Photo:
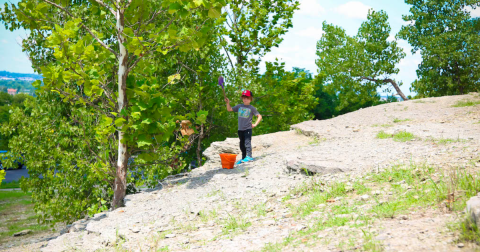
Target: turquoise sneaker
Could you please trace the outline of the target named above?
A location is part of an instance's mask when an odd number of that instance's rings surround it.
[[[236,162],[235,165],[239,165],[243,163],[244,161],[245,160],[240,160]]]
[[[255,160],[251,157],[247,156],[241,161],[246,162],[250,162]]]

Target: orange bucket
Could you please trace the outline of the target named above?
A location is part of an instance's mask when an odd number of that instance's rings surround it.
[[[236,160],[236,158],[237,154],[233,154],[224,153],[220,154],[221,160],[222,168],[227,169],[231,169],[234,167]]]

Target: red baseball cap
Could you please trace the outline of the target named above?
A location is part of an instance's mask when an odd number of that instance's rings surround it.
[[[242,93],[242,96],[253,97],[253,96],[252,92],[248,90],[244,90]]]

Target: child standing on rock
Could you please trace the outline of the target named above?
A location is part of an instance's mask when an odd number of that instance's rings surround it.
[[[238,134],[240,141],[240,148],[242,152],[242,160],[238,161],[236,165],[246,162],[253,161],[252,154],[251,140],[252,136],[252,129],[256,127],[262,119],[262,117],[259,113],[256,108],[249,104],[253,101],[253,95],[251,91],[247,90],[242,92],[242,96],[243,104],[240,104],[233,107],[230,106],[230,102],[228,98],[225,98],[226,105],[227,107],[227,111],[234,112],[238,112]],[[253,115],[257,116],[256,124],[252,124],[252,119]]]

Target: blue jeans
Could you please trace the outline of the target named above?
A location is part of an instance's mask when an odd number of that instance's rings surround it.
[[[240,130],[239,129],[238,134],[240,141],[240,148],[242,152],[242,159],[243,159],[247,156],[252,157],[251,136],[252,138],[252,129],[249,129],[245,130]]]

